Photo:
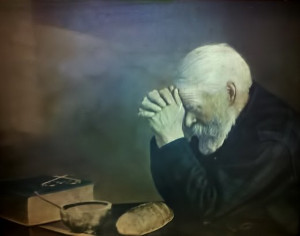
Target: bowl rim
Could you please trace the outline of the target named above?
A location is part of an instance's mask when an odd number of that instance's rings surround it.
[[[112,205],[112,203],[108,201],[100,200],[91,200],[89,201],[77,202],[69,204],[63,205],[60,209],[64,211],[72,207],[83,205],[85,205],[100,204],[104,205],[104,207],[100,209],[103,210],[107,210],[111,209]]]

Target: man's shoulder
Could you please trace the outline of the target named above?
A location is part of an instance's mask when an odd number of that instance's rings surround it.
[[[300,137],[300,129],[299,114],[286,103],[278,97],[257,84],[255,84],[251,92],[249,101],[243,112],[238,128],[244,130],[237,133],[243,134],[243,137],[251,143],[252,140],[255,145],[259,144],[261,145],[281,147],[286,150],[291,159],[290,159],[295,176],[299,176],[300,166],[300,160],[299,155],[300,151],[299,147]]]
[[[300,135],[299,114],[286,103],[278,97],[273,94],[265,89],[261,86],[255,83],[255,87],[253,93],[250,98],[248,110],[246,116],[247,124],[257,132],[258,136],[262,141],[266,140],[271,140],[276,141],[282,143],[286,145],[290,148],[295,148],[298,144],[300,139]]]

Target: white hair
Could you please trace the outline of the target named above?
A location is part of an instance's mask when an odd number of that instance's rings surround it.
[[[214,112],[212,119],[205,124],[196,121],[191,127],[186,127],[185,132],[185,136],[189,138],[195,135],[199,140],[198,147],[200,152],[206,155],[214,152],[222,145],[232,127],[235,123],[236,118],[246,103],[252,81],[250,71],[248,66],[244,59],[232,48],[226,44],[218,44],[214,45],[208,45],[197,48],[190,52],[182,61],[179,67],[176,84],[180,92],[188,103],[201,100],[207,99],[206,101]],[[228,98],[227,82],[234,83],[236,95],[234,106],[230,106],[230,100]]]
[[[247,64],[240,54],[231,47],[224,43],[220,44],[206,45],[197,48],[188,53],[181,63],[178,70],[176,85],[180,88],[192,85],[195,89],[199,89],[211,94],[217,92],[226,88],[226,84],[230,81],[234,83],[238,93],[248,93],[252,82],[250,70]]]

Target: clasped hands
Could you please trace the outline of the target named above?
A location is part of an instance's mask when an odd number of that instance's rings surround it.
[[[139,109],[138,115],[143,118],[147,119],[151,128],[154,133],[157,145],[161,147],[168,143],[180,138],[184,137],[183,129],[182,129],[185,112],[181,99],[179,95],[178,89],[171,86],[169,88],[165,88],[159,91],[155,90],[151,91],[144,98]]]

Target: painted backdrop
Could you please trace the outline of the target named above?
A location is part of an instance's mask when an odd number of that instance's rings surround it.
[[[299,88],[300,34],[299,13],[299,4],[279,1],[258,2],[252,3],[247,2],[143,1],[49,1],[12,0],[0,2],[0,72],[0,179],[33,176],[43,174],[69,174],[93,180],[96,185],[95,191],[96,197],[116,202],[148,201],[160,199],[153,184],[149,169],[149,140],[152,134],[144,121],[138,119],[137,112],[139,104],[146,93],[155,88],[163,88],[171,83],[177,63],[189,51],[203,44],[226,42],[238,50],[248,62],[252,70],[253,78],[269,90],[278,95],[297,110],[300,111]]]

